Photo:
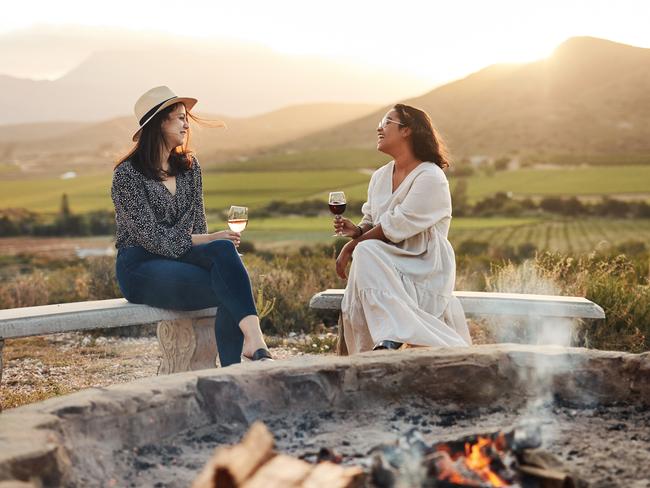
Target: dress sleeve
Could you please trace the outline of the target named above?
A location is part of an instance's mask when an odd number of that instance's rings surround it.
[[[130,236],[140,245],[149,252],[171,258],[178,258],[190,250],[192,246],[191,235],[192,218],[194,213],[192,209],[181,216],[173,227],[164,226],[157,221],[146,197],[141,181],[127,171],[122,171],[118,168],[114,173],[111,194],[115,206],[117,222],[126,227]]]
[[[361,209],[363,217],[359,225],[364,225],[374,226],[371,210],[372,209],[371,202],[371,196],[373,191],[374,177],[374,173],[368,185],[367,198],[366,202],[363,204]]]
[[[385,235],[391,242],[398,243],[428,229],[437,223],[447,218],[451,218],[451,200],[448,182],[442,172],[438,174],[426,171],[417,176],[403,201],[381,216],[379,222]]]
[[[193,228],[192,233],[197,234],[204,234],[208,233],[208,229],[204,204],[202,184],[202,179],[201,168],[196,158],[194,158],[193,163],[194,188],[195,192],[193,200],[194,216]]]

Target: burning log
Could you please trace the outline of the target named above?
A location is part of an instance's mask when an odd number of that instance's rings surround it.
[[[191,488],[315,488],[319,487],[338,488],[355,488],[363,486],[365,476],[363,470],[357,467],[345,467],[326,461],[314,465],[296,458],[275,453],[273,437],[263,423],[257,421],[249,430],[240,444],[230,447],[218,448]]]
[[[374,449],[370,470],[373,486],[380,488],[399,486],[422,486],[440,488],[505,487],[528,488],[578,488],[585,485],[565,471],[561,463],[550,453],[537,449],[541,443],[541,434],[538,426],[524,426],[511,432],[469,436],[453,441],[425,446],[416,433],[410,432],[394,446],[381,446]],[[424,468],[419,474],[413,466],[414,462]]]
[[[376,488],[388,488],[418,486],[430,488],[483,488],[500,487],[523,488],[581,488],[585,485],[565,471],[560,461],[549,453],[538,449],[541,444],[540,425],[525,425],[506,433],[502,432],[468,436],[449,442],[440,442],[429,445],[415,428],[392,445],[382,445],[373,449],[362,463],[366,468],[341,466],[341,456],[329,447],[314,453],[316,464],[274,452],[274,439],[263,423],[258,422],[252,426],[240,444],[231,447],[219,448],[192,487],[197,488],[353,488],[365,486]]]

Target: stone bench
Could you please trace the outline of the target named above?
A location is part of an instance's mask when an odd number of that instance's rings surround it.
[[[217,308],[211,308],[195,311],[174,311],[130,303],[124,299],[111,299],[0,310],[0,382],[2,377],[2,350],[6,339],[45,335],[59,333],[151,324],[156,323],[162,358],[158,373],[164,374],[215,367],[217,356],[216,342],[214,332],[214,322]]]
[[[548,317],[589,320],[600,320],[605,319],[605,313],[599,305],[583,297],[573,297],[509,293],[457,291],[453,294],[459,299],[467,316],[513,316]],[[328,289],[313,296],[310,301],[309,307],[316,310],[336,310],[340,312],[344,289]],[[342,328],[339,314],[339,338],[337,352],[341,355],[348,354],[342,339]]]

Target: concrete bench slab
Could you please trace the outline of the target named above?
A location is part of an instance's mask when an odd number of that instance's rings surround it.
[[[605,319],[605,313],[600,306],[583,297],[571,297],[527,294],[482,292],[457,291],[453,293],[460,301],[466,314],[474,316],[491,315],[516,315],[594,319]],[[320,310],[340,310],[344,289],[328,289],[313,296],[310,301],[310,308]]]
[[[453,294],[458,298],[467,316],[510,316],[547,317],[590,320],[600,320],[605,318],[604,310],[598,305],[583,297],[573,297],[529,294],[457,291]],[[340,312],[342,299],[344,294],[344,289],[328,289],[313,296],[310,301],[309,307],[316,310],[331,310]],[[348,353],[343,336],[343,328],[339,312],[337,352],[340,356]]]
[[[0,310],[0,381],[2,376],[2,350],[5,339],[26,337],[76,331],[82,331],[139,325],[157,324],[157,333],[162,355],[159,374],[164,374],[215,367],[217,356],[216,342],[214,334],[214,319],[217,308],[210,308],[193,311],[174,311],[130,303],[124,299],[111,299]]]

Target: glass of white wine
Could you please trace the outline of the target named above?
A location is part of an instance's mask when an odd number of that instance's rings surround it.
[[[346,206],[346,197],[344,191],[329,192],[329,208],[331,213],[334,214],[336,219],[338,220],[342,218],[342,214],[345,212]],[[338,232],[333,235],[333,237],[339,237],[342,235]]]
[[[238,232],[240,233],[244,231],[247,225],[248,221],[248,208],[241,206],[231,206],[228,213],[228,225],[230,229],[234,232]],[[238,256],[243,256],[240,252]]]

